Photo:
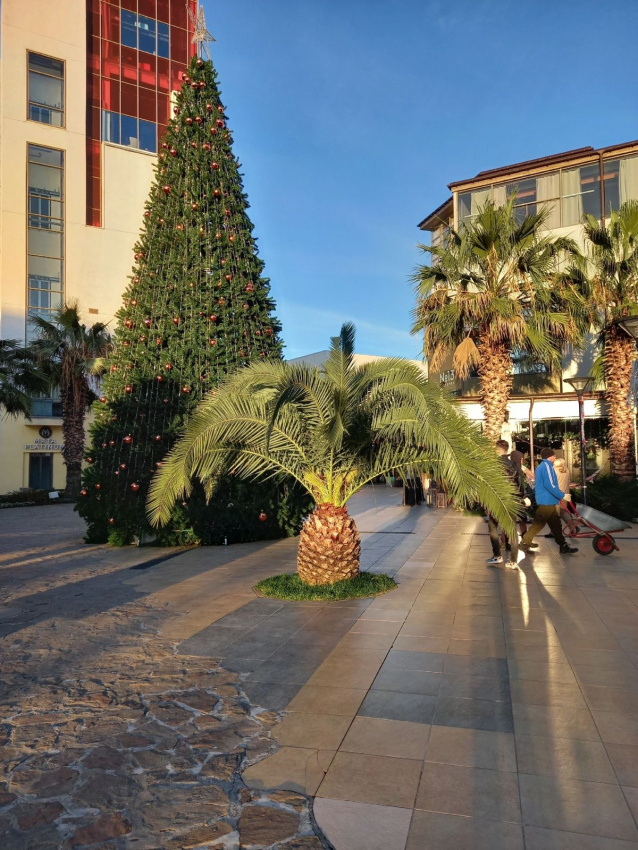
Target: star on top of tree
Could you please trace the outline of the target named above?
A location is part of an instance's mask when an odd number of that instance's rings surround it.
[[[193,35],[190,43],[197,45],[198,53],[201,57],[205,53],[210,60],[210,53],[208,47],[208,42],[213,42],[216,40],[208,30],[206,26],[205,15],[203,7],[199,6],[197,16],[195,16],[187,4],[188,13],[193,27]]]

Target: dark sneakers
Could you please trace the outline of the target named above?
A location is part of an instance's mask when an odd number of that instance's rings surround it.
[[[561,554],[573,554],[579,551],[577,547],[572,547],[566,543],[561,545],[559,550]]]

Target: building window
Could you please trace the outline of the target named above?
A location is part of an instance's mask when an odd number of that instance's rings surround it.
[[[34,121],[60,127],[64,125],[64,61],[29,52],[28,57],[28,118]]]
[[[153,153],[157,152],[157,127],[156,123],[129,116],[102,110],[102,140],[107,142]]]
[[[537,209],[537,180],[533,177],[513,183],[507,184],[505,188],[506,194],[506,199],[509,201],[514,195],[514,214],[516,219],[519,223],[523,222],[525,218],[536,213]]]
[[[170,42],[169,25],[130,11],[122,9],[121,16],[121,44],[125,46],[168,59],[170,55]]]
[[[28,313],[26,335],[29,341],[37,335],[32,319],[37,315],[50,321],[54,313],[62,307],[64,292],[64,153],[60,151],[36,145],[28,145],[27,239],[28,251],[27,274],[27,299]]]

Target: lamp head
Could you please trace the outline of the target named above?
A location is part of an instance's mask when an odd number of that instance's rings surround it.
[[[580,395],[587,391],[592,381],[592,377],[588,376],[583,377],[574,377],[567,379],[565,379],[565,383],[570,384],[575,392]]]

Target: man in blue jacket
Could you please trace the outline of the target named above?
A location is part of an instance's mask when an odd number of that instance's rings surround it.
[[[561,500],[570,501],[572,497],[560,490],[553,464],[555,453],[552,448],[544,448],[541,453],[542,460],[535,473],[535,496],[538,507],[535,513],[533,523],[521,540],[521,548],[526,552],[531,552],[530,545],[535,537],[547,523],[555,540],[560,547],[561,554],[575,554],[579,549],[569,546],[562,532],[562,523],[556,507]]]

